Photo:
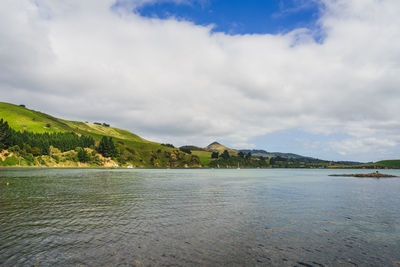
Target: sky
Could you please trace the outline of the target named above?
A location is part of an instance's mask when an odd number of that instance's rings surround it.
[[[318,2],[307,0],[287,0],[283,1],[277,0],[224,0],[204,1],[188,1],[184,2],[164,1],[160,1],[140,6],[133,11],[142,16],[149,18],[167,19],[171,18],[179,20],[191,21],[195,24],[204,26],[213,25],[211,32],[223,32],[230,35],[245,34],[263,34],[268,33],[273,34],[286,33],[295,29],[304,27],[315,28],[318,19],[319,7]]]
[[[107,122],[114,126],[127,129],[147,139],[179,146],[187,144],[205,146],[214,141],[239,149],[252,148],[294,153],[331,160],[373,161],[400,158],[400,34],[400,1],[394,0],[167,0],[1,0],[0,5],[0,101],[15,103],[59,117],[71,120]]]

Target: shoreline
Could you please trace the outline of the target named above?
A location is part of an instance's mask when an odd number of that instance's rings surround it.
[[[31,166],[0,166],[0,170],[5,169],[113,169],[118,170],[116,169],[132,170],[136,169],[143,170],[147,169],[154,170],[183,169],[181,170],[192,169],[223,169],[234,170],[237,168],[215,168],[205,167],[197,168],[199,167],[189,168],[146,168],[136,167],[132,168],[122,167],[79,167],[73,166],[69,167],[65,166],[63,167]],[[272,167],[266,168],[246,168],[244,167],[240,169],[270,169],[275,170],[282,169],[312,170],[341,170],[339,169],[345,170],[350,168],[270,168]],[[360,176],[376,178],[378,177],[375,177],[376,173],[358,173],[354,174],[332,174],[328,176],[356,177],[362,177]],[[361,168],[351,168],[354,170],[365,170],[367,169]],[[387,174],[379,173],[379,175],[383,175],[383,178]],[[384,170],[400,170],[395,168],[390,169]],[[400,176],[391,176],[393,178]],[[371,176],[365,176],[369,174]]]

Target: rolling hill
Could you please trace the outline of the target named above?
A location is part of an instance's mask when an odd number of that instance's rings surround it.
[[[239,152],[235,150],[221,144],[217,142],[216,142],[211,143],[211,144],[204,148],[204,150],[211,152],[217,152],[222,153],[226,150],[232,155],[237,155],[238,153]]]
[[[289,159],[293,159],[310,158],[300,155],[291,153],[273,152],[268,152],[264,150],[250,149],[242,149],[241,152],[246,153],[250,153],[255,156],[274,157],[280,157]]]
[[[375,163],[375,165],[382,166],[386,167],[384,168],[395,169],[400,169],[400,160],[382,160],[384,161],[379,161]]]
[[[168,147],[158,143],[149,141],[142,138],[137,135],[126,130],[110,127],[106,124],[84,122],[70,121],[54,117],[47,114],[20,106],[8,103],[0,102],[0,119],[7,121],[10,127],[16,131],[26,131],[39,134],[48,133],[63,133],[72,132],[78,135],[92,136],[97,145],[103,136],[112,137],[118,149],[119,154],[115,161],[120,166],[129,166],[144,168],[158,167],[167,168],[201,167],[198,156],[188,154],[172,147]]]

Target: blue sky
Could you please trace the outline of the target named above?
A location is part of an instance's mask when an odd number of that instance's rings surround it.
[[[157,2],[143,5],[136,10],[141,16],[147,17],[164,19],[173,17],[179,19],[190,21],[198,25],[215,25],[213,32],[223,32],[229,34],[262,34],[267,33],[271,34],[286,33],[292,30],[305,27],[313,29],[319,17],[319,6],[316,1],[308,0],[208,0],[194,0],[194,1],[179,3],[170,1],[164,2]]]

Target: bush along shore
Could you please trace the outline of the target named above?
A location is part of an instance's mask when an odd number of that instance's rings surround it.
[[[96,147],[94,138],[90,136],[78,135],[72,132],[62,133],[34,133],[26,131],[21,132],[13,130],[3,119],[0,119],[0,166],[16,166],[27,167],[31,166],[64,167],[96,167],[101,166],[108,167],[117,166],[116,162],[111,158],[117,156],[117,151],[114,143],[111,137],[103,137]]]

